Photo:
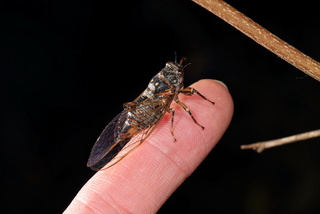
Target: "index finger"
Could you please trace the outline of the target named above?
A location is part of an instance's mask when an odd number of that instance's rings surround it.
[[[194,96],[187,96],[179,95],[179,99],[186,104],[199,124],[205,127],[204,131],[198,126],[197,126],[187,113],[177,104],[172,104],[171,107],[175,109],[174,132],[177,141],[173,142],[172,136],[170,133],[170,123],[171,117],[169,113],[163,118],[155,130],[146,141],[117,164],[105,170],[97,172],[85,185],[79,192],[65,212],[66,213],[148,213],[155,213],[173,192],[196,168],[220,139],[231,121],[233,110],[233,104],[232,99],[226,87],[214,80],[202,80],[190,86],[196,89],[210,100],[215,101],[215,106],[195,94]]]

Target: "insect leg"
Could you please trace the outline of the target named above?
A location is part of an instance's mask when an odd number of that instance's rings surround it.
[[[175,143],[177,141],[174,135],[174,126],[173,128],[174,119],[175,109],[171,108],[167,110],[169,111],[167,112],[171,112],[172,117],[171,118],[171,124],[170,131],[174,140]]]
[[[182,94],[187,96],[191,96],[195,93],[199,95],[200,97],[209,102],[213,104],[215,104],[214,102],[208,99],[203,95],[195,89],[191,87],[187,87],[183,89],[178,93],[182,93]]]
[[[183,103],[179,100],[178,99],[174,101],[183,108],[190,116],[195,123],[203,129],[205,128],[197,122],[193,116],[189,108]]]

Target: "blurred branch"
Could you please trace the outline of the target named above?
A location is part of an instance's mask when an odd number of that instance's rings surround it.
[[[316,130],[299,134],[294,135],[287,137],[282,138],[268,141],[259,142],[251,144],[245,145],[241,145],[241,149],[252,149],[259,153],[260,153],[264,150],[270,148],[282,145],[299,141],[317,137],[320,137],[320,129],[318,130]]]
[[[237,10],[228,4],[221,0],[192,0],[206,9],[219,17],[231,25],[239,30],[246,35],[278,56],[302,71],[308,75],[319,81],[320,81],[320,63],[314,60],[279,38]]]

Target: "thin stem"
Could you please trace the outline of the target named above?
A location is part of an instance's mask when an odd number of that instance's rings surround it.
[[[252,149],[259,153],[260,153],[264,150],[270,148],[286,144],[304,140],[317,137],[320,137],[320,129],[318,130],[316,130],[299,134],[294,135],[287,137],[282,138],[268,141],[259,142],[247,145],[241,145],[241,149]]]
[[[278,56],[302,71],[308,75],[319,81],[320,81],[320,63],[314,60],[279,38],[237,10],[228,4],[221,0],[192,0],[195,2],[222,19],[231,25],[239,30],[246,35]]]

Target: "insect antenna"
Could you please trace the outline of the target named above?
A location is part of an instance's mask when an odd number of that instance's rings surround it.
[[[179,63],[181,66],[187,59],[188,58],[185,57],[181,58],[181,59]],[[191,65],[191,63],[188,63],[182,67],[185,68],[190,65]]]
[[[185,65],[182,67],[185,68],[188,66],[192,64],[193,63],[189,63]]]

